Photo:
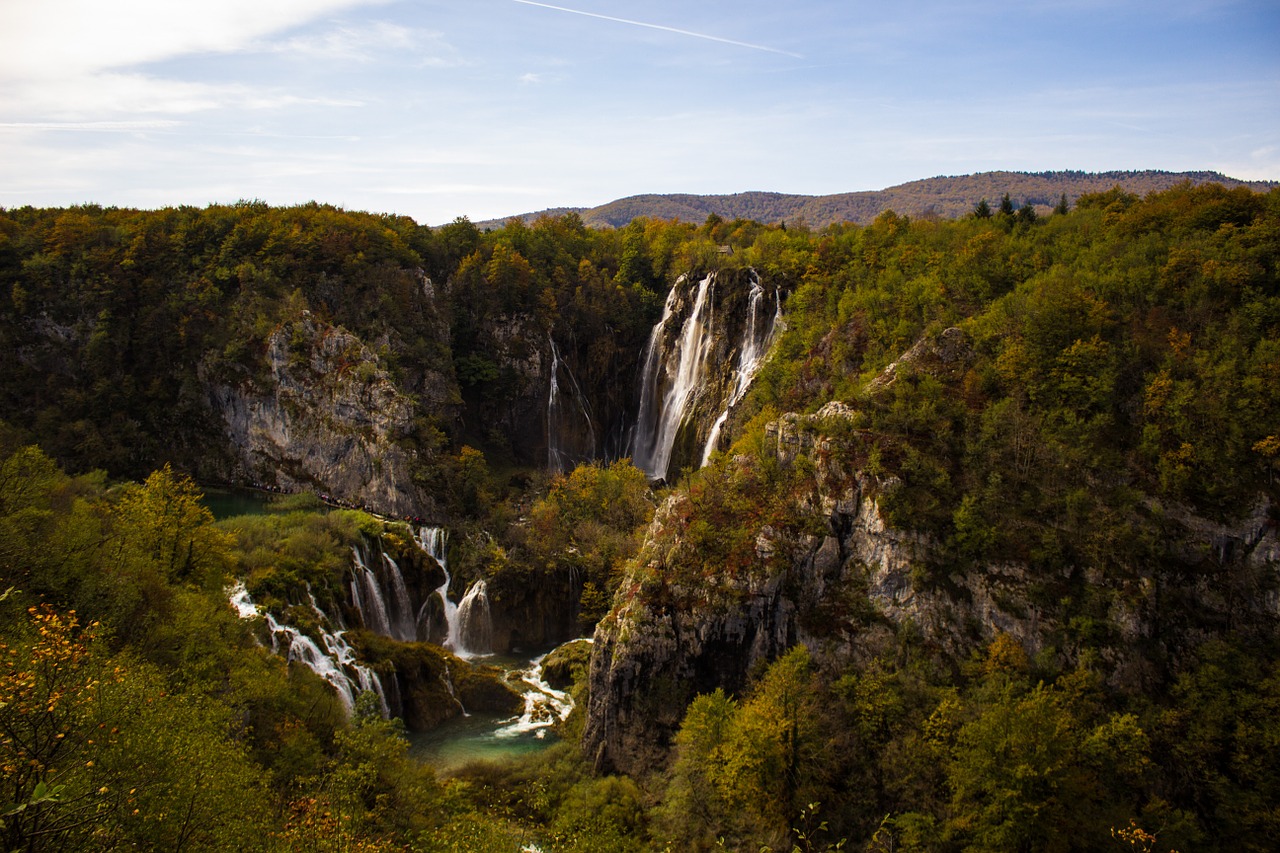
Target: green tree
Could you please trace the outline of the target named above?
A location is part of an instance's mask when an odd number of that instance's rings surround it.
[[[1089,818],[1083,807],[1085,790],[1075,750],[1079,735],[1076,725],[1053,691],[1041,685],[1023,693],[1011,684],[979,718],[961,728],[949,777],[952,788],[952,816],[948,828],[974,850],[1067,850]]]
[[[120,847],[174,850],[264,849],[267,795],[255,766],[229,735],[229,710],[199,696],[169,693],[159,672],[142,663],[107,656],[93,624],[82,629],[74,614],[60,614],[48,608],[31,608],[15,635],[1,642],[0,703],[0,785],[8,804],[0,804],[0,830],[8,849],[95,851]]]
[[[736,827],[735,817],[718,783],[724,777],[725,753],[731,726],[739,710],[737,703],[719,689],[711,693],[699,695],[690,705],[675,739],[676,757],[657,820],[665,839],[685,849],[711,849],[717,838]]]
[[[778,841],[785,838],[807,804],[825,799],[825,773],[828,761],[822,729],[817,685],[807,647],[797,646],[772,664],[733,718],[723,751],[723,760],[716,777],[718,787],[731,808],[743,810],[763,837]]]
[[[201,503],[202,493],[189,476],[176,474],[168,464],[152,473],[141,486],[128,485],[118,502],[116,525],[122,548],[132,548],[140,556],[152,560],[166,580],[191,582],[200,586],[219,587],[224,582],[228,563],[229,537],[213,525],[213,514]]]

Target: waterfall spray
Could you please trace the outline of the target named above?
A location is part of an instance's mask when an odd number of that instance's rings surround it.
[[[751,273],[752,281],[748,301],[747,321],[740,344],[733,385],[723,409],[710,429],[701,460],[701,465],[707,464],[718,445],[721,432],[733,408],[744,396],[769,350],[777,333],[782,328],[780,295],[775,291],[775,309],[771,316],[767,313],[766,293],[754,269]]]

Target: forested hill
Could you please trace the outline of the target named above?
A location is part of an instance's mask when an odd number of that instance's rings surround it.
[[[980,200],[987,199],[993,206],[1007,193],[1015,207],[1033,204],[1042,215],[1058,204],[1064,194],[1071,205],[1082,194],[1108,191],[1116,186],[1139,195],[1166,190],[1187,180],[1195,184],[1218,183],[1228,187],[1246,186],[1260,192],[1280,185],[1274,181],[1242,181],[1210,171],[1170,172],[1157,170],[1090,172],[1068,170],[1064,171],[1024,172],[996,171],[960,176],[940,176],[901,184],[878,191],[864,191],[818,196],[755,191],[724,195],[668,194],[645,194],[619,199],[591,208],[560,208],[515,216],[530,224],[540,216],[577,212],[589,227],[622,227],[637,217],[700,223],[711,213],[726,219],[747,219],[769,223],[802,221],[810,227],[819,228],[838,222],[869,223],[886,210],[913,217],[930,216],[957,218],[970,212]],[[494,220],[476,223],[481,228],[499,227],[506,220]]]

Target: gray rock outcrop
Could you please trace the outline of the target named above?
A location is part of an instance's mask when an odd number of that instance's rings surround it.
[[[236,474],[245,479],[272,484],[285,489],[313,489],[344,501],[396,516],[429,515],[434,502],[414,485],[411,475],[412,458],[401,442],[413,431],[413,402],[392,382],[373,351],[349,331],[304,314],[300,319],[279,325],[268,337],[263,377],[234,384],[210,384],[210,406],[222,417],[226,436],[236,458]]]

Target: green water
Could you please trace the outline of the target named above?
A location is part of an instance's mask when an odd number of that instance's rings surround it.
[[[209,487],[204,490],[202,502],[212,513],[217,521],[238,516],[265,514],[269,512],[288,511],[301,508],[311,512],[326,512],[330,509],[312,495],[304,493],[293,494],[275,493],[249,489]]]
[[[517,722],[519,715],[510,716],[476,713],[451,719],[430,731],[409,733],[410,754],[419,760],[432,766],[439,773],[448,774],[471,762],[478,761],[500,762],[536,753],[555,744],[560,740],[545,723],[530,725],[526,719],[524,726]],[[485,664],[500,667],[512,676],[531,666],[528,655],[494,654],[479,659]],[[517,680],[512,682],[517,689],[530,690]]]
[[[236,516],[265,514],[271,496],[266,493],[249,490],[240,490],[209,488],[204,491],[202,502],[214,515],[216,521]]]
[[[556,736],[546,729],[538,729],[544,736],[538,739],[533,732],[522,732],[514,735],[498,733],[510,719],[492,715],[474,714],[470,716],[454,718],[428,732],[409,733],[410,755],[431,766],[438,772],[447,774],[473,761],[502,761],[532,754],[545,749],[557,742]]]

